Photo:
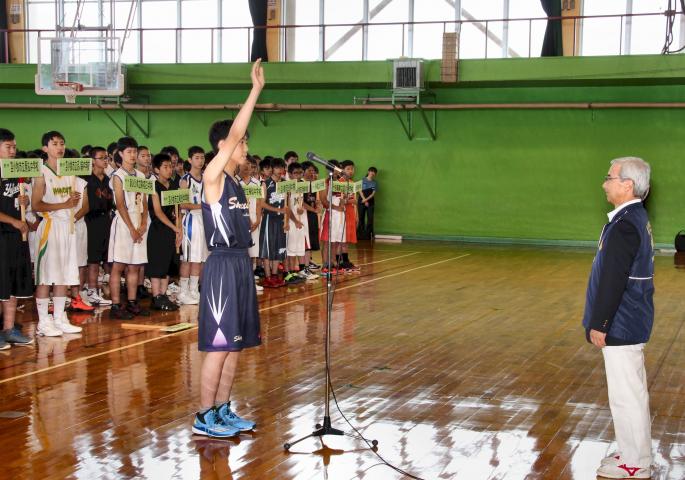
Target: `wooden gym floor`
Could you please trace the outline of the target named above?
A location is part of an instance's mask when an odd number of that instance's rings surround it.
[[[363,244],[351,256],[362,268],[362,273],[340,277],[334,303],[332,334],[332,382],[343,413],[368,437],[380,441],[378,452],[390,462],[424,479],[593,479],[601,458],[614,448],[601,353],[585,342],[580,324],[586,283],[594,251],[523,247],[493,247],[417,242],[398,244]],[[37,339],[36,345],[0,351],[0,478],[19,479],[171,478],[314,479],[397,479],[405,477],[383,465],[361,442],[345,437],[325,437],[326,449],[316,440],[306,440],[286,454],[282,445],[310,432],[323,416],[324,375],[323,356],[325,282],[321,280],[292,288],[267,291],[260,297],[264,345],[243,353],[232,399],[239,413],[258,422],[257,431],[226,442],[193,437],[189,428],[199,401],[199,361],[195,329],[172,334],[126,329],[103,313],[70,316],[85,327],[82,335]],[[683,271],[674,268],[672,257],[656,257],[656,325],[646,355],[653,424],[654,479],[685,479],[685,366]],[[197,307],[184,307],[180,313],[154,315],[152,323],[164,324],[196,320]],[[32,335],[35,318],[30,302],[18,319]],[[333,426],[350,431],[332,404]]]

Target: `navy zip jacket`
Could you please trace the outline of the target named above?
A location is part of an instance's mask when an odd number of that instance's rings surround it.
[[[600,237],[598,249],[592,267],[588,284],[583,324],[589,342],[589,331],[593,329],[607,334],[606,345],[621,345],[638,344],[647,342],[652,331],[654,313],[653,298],[654,289],[653,278],[653,244],[651,228],[646,211],[641,203],[634,203],[622,208],[603,229]]]

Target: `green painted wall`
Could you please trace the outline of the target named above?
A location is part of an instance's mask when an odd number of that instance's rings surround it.
[[[642,156],[653,166],[653,193],[648,203],[657,243],[671,243],[676,232],[685,226],[683,194],[684,109],[633,109],[587,110],[556,109],[552,110],[476,110],[442,111],[437,114],[438,140],[432,141],[416,116],[417,139],[409,141],[393,112],[333,112],[311,111],[267,113],[267,126],[252,119],[250,148],[253,153],[279,155],[292,148],[302,154],[312,149],[324,157],[355,160],[360,172],[372,164],[380,169],[376,231],[431,238],[476,237],[576,242],[594,242],[610,208],[600,187],[610,159],[626,155]],[[439,103],[685,101],[685,60],[682,55],[619,57],[461,61],[461,82],[456,86],[439,84],[439,63],[427,63],[429,85]],[[259,102],[351,104],[353,96],[386,95],[391,70],[386,62],[266,65],[268,86]],[[246,93],[248,65],[143,65],[129,67],[129,92],[134,102],[165,103],[232,103],[241,101]],[[0,110],[0,125],[14,130],[21,148],[35,148],[43,131],[58,128],[67,136],[68,144],[107,143],[120,134],[103,112],[30,110]],[[184,149],[193,144],[205,145],[209,123],[234,113],[199,110],[151,112],[148,139],[130,124],[131,134],[154,149],[170,143]],[[0,102],[44,102],[51,97],[36,97],[32,92],[33,65],[0,67]],[[126,117],[118,111],[112,115],[123,125]],[[145,113],[135,112],[135,118],[145,121]]]

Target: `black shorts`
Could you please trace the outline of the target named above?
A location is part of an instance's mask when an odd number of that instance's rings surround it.
[[[18,231],[12,232],[0,231],[0,300],[8,300],[13,296],[19,298],[28,298],[33,296],[33,285],[29,246],[28,242],[22,241],[21,235]]]
[[[265,214],[262,219],[260,231],[260,239],[259,258],[266,259],[273,261],[283,261],[286,256],[286,235],[283,229],[283,215],[271,215]]]
[[[148,262],[145,267],[145,275],[151,278],[164,278],[170,275],[178,274],[179,256],[176,252],[175,239],[175,233],[166,226],[160,223],[152,223],[150,226],[147,239]]]
[[[246,249],[221,248],[212,250],[204,266],[198,322],[198,349],[205,352],[228,351],[240,351],[245,348],[261,345],[260,320],[251,260]]]
[[[87,215],[85,219],[88,235],[87,252],[87,260],[88,264],[99,264],[108,261],[108,246],[110,234],[111,218],[108,213],[98,216],[88,217]]]
[[[309,248],[307,248],[307,251],[317,251],[320,249],[319,240],[319,234],[318,215],[313,212],[307,211],[307,215],[309,232]]]

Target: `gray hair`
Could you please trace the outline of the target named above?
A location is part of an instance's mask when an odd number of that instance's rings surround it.
[[[650,188],[650,178],[651,168],[649,164],[639,157],[624,157],[611,160],[611,165],[619,164],[620,168],[619,177],[623,180],[633,180],[633,195],[638,198],[645,199]]]

